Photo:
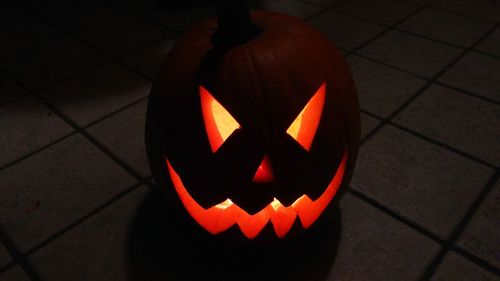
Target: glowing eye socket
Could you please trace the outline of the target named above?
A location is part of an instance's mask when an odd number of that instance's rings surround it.
[[[199,86],[199,91],[201,100],[202,112],[209,141],[213,153],[215,153],[226,140],[236,129],[240,128],[239,124],[223,106],[202,86]]]
[[[287,130],[287,134],[294,138],[303,148],[309,151],[311,146],[318,126],[320,121],[325,98],[326,86],[324,82],[316,92],[292,123]]]

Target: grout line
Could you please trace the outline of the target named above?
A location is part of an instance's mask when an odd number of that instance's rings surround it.
[[[445,13],[466,18],[480,21],[487,24],[494,25],[496,24],[496,22],[473,17],[465,15],[459,14],[444,10],[437,9],[428,5],[438,1],[434,1],[426,5],[420,5],[410,2],[398,0],[394,0],[399,2],[413,4],[418,7],[417,12],[412,14],[408,17],[404,18],[403,21],[397,23],[392,29],[403,33],[412,35],[429,40],[447,45],[453,47],[463,49],[467,48],[467,46],[463,46],[446,41],[430,37],[425,35],[402,29],[396,27],[401,24],[418,13],[426,9],[433,9]],[[342,2],[325,8],[331,10],[338,13],[343,14],[362,21],[382,26],[387,28],[391,28],[391,25],[386,24],[358,16],[348,12],[336,9],[336,8],[342,4],[347,1],[342,1]],[[500,59],[500,56],[499,56],[478,50],[473,50],[479,53],[489,56],[496,59]],[[309,4],[313,4],[308,2],[304,0],[299,0]],[[317,3],[316,6],[321,7]]]
[[[475,200],[472,205],[446,241],[437,255],[425,271],[420,279],[421,281],[428,280],[434,275],[438,267],[441,263],[445,255],[451,247],[456,241],[463,232],[466,226],[469,222],[491,190],[498,179],[499,178],[500,170],[497,169],[494,174],[490,179],[479,195]],[[500,271],[492,266],[484,268],[495,274],[499,275]],[[475,255],[471,255],[468,257],[472,257]],[[480,266],[484,266],[481,263]],[[458,253],[463,251],[457,252]]]
[[[101,204],[91,211],[75,221],[71,223],[42,241],[28,250],[22,255],[26,257],[34,253],[35,252],[74,228],[108,207],[126,196],[141,186],[144,185],[147,180],[143,180],[136,183],[130,187],[120,192],[112,197],[108,200]]]
[[[14,97],[6,100],[2,102],[0,102],[0,107],[4,105],[9,104],[9,103],[17,101],[27,97],[30,96],[30,93],[26,93],[26,92],[24,93],[19,96]],[[23,90],[24,92],[24,89]]]
[[[49,146],[62,140],[76,133],[80,133],[82,135],[116,163],[141,183],[151,187],[149,180],[144,178],[140,174],[127,164],[121,161],[122,160],[109,150],[88,133],[75,122],[63,114],[61,110],[52,104],[42,96],[22,83],[14,77],[11,77],[18,85],[32,95],[36,97],[50,110],[74,129],[72,133],[35,151],[28,155],[25,155],[22,159],[18,159],[15,163],[16,163],[36,153],[41,151]],[[29,264],[24,255],[21,255],[15,245],[10,242],[3,232],[0,225],[0,239],[14,258],[14,261],[22,267],[31,280],[37,281],[41,280],[34,270]],[[84,44],[86,46],[102,54],[102,52],[88,44]],[[72,38],[83,44],[82,41],[78,39],[74,39],[72,35],[68,38]],[[111,58],[111,61],[121,64],[120,62]],[[72,227],[70,224],[66,230]],[[6,75],[10,76],[7,71]],[[109,60],[109,56],[105,56]],[[108,207],[106,205],[101,208]],[[8,166],[15,164],[11,163]],[[135,73],[137,71],[131,70]],[[148,46],[142,46],[145,48]],[[60,235],[64,233],[63,231]]]
[[[145,14],[149,13],[152,9],[150,8],[139,12],[133,16],[135,16],[142,19],[143,20],[156,25],[165,29],[172,33],[176,34],[177,36],[183,33],[182,29],[180,31],[173,28],[161,22],[151,18],[147,17]],[[116,8],[121,10],[126,13],[131,13],[128,11],[120,7],[115,6]],[[202,8],[207,8],[210,6],[205,5],[204,4]],[[215,9],[213,10],[214,14],[213,14],[215,17]]]
[[[20,87],[29,92],[35,97],[46,107],[73,129],[73,131],[67,135],[56,140],[34,151],[27,154],[20,158],[1,167],[0,166],[0,171],[19,162],[43,150],[48,147],[57,143],[77,133],[79,133],[103,152],[131,175],[138,180],[143,179],[142,175],[133,168],[123,161],[116,155],[102,144],[95,138],[87,132],[74,121],[68,117],[57,107],[53,105],[43,96],[29,89],[21,82],[16,80]],[[123,107],[114,112],[110,113],[109,115],[115,114],[126,109],[127,108],[146,99],[148,97],[143,97],[126,106]]]
[[[459,45],[448,41],[442,40],[428,36],[427,35],[411,31],[396,27],[393,29],[401,33],[402,33],[429,40],[437,43],[442,43],[440,44],[446,45],[450,47],[458,48],[464,50],[462,49],[468,48],[471,44],[467,45],[469,46]],[[487,32],[487,29],[486,31],[483,32]]]
[[[487,23],[497,24],[500,23],[499,21],[495,21],[474,16],[463,14],[451,11],[441,8],[431,6],[428,8],[434,10],[439,11],[445,13],[454,14],[452,15],[460,16],[480,21]]]
[[[404,73],[423,80],[429,82],[431,79],[409,71],[393,65],[383,62],[377,60],[362,54],[357,53],[353,53],[352,55],[363,58],[363,59],[368,60],[372,62]],[[438,81],[434,81],[433,83],[462,93],[488,102],[493,103],[500,106],[500,102],[483,96],[451,85]],[[477,52],[476,50],[472,50],[472,52]]]
[[[347,57],[356,52],[362,48],[373,42],[389,32],[395,29],[395,27],[404,22],[415,15],[419,13],[427,7],[432,4],[439,0],[433,0],[427,4],[418,8],[410,14],[391,25],[386,26],[386,29],[385,29],[381,32],[375,36],[367,40],[351,50],[347,53],[346,52],[345,57]],[[365,21],[367,20],[362,19]]]
[[[14,160],[0,167],[0,171],[1,171],[22,161],[56,144],[65,140],[66,139],[75,135],[83,130],[85,130],[94,125],[106,119],[122,112],[148,99],[148,96],[145,96],[131,103],[121,107],[95,120],[84,126],[79,129],[74,129],[66,135],[54,140],[49,143],[26,154],[21,157]],[[34,93],[31,93],[24,96],[24,98],[33,97],[39,99],[38,95]],[[48,109],[52,112],[55,113],[50,106]],[[58,116],[57,117],[63,121],[67,121]],[[20,98],[15,100],[17,101],[22,99]],[[48,106],[44,103],[43,103],[46,107]]]
[[[453,66],[485,38],[491,34],[499,24],[495,24],[473,44],[467,48],[459,55],[449,63],[430,79],[426,79],[427,83],[388,117],[382,119],[380,124],[365,137],[360,144],[361,147],[369,138],[375,134],[386,124],[390,123],[392,119],[405,109],[418,97],[423,93],[442,75]],[[441,250],[429,265],[424,272],[424,274],[420,280],[428,280],[435,272],[449,246],[447,246],[450,240],[449,238],[445,243],[440,243],[442,248]],[[346,57],[354,53],[359,49],[375,40],[395,27],[398,23],[387,29],[380,34],[357,47],[344,56]],[[379,204],[374,200],[365,196],[366,202],[371,204],[381,205],[377,207],[384,208],[384,211],[391,211],[380,204]],[[409,225],[413,227],[417,226],[416,230],[422,233],[423,229],[425,233],[429,233],[428,231],[408,221]],[[401,221],[406,223],[406,220],[393,212],[386,212],[392,216],[396,216]],[[429,3],[416,12],[414,14],[422,10],[436,1],[437,0]],[[476,200],[478,206],[484,198],[481,197]],[[470,217],[465,216],[464,220]],[[432,235],[427,237],[432,239]],[[408,17],[409,19],[413,14]]]
[[[86,130],[92,126],[103,121],[108,118],[119,114],[120,113],[146,100],[148,100],[149,96],[150,95],[143,97],[131,103],[117,109],[105,115],[104,115],[97,119],[82,127],[82,129],[84,129]]]
[[[459,45],[448,41],[442,40],[435,38],[422,34],[399,28],[396,25],[393,30],[406,34],[411,35],[431,41],[443,44],[452,47],[458,48],[463,50],[469,47],[467,46]],[[340,14],[346,15],[355,19],[366,22],[382,26],[387,28],[391,27],[389,25],[368,19],[340,10],[334,9],[333,7],[329,9]],[[500,56],[475,49],[474,51],[490,57],[496,59],[500,59]],[[496,24],[493,22],[485,22],[491,25]],[[402,21],[398,26],[403,23]]]
[[[416,137],[438,146],[463,157],[467,159],[488,167],[494,169],[499,168],[494,164],[490,163],[475,156],[471,154],[462,151],[452,146],[435,139],[431,138],[420,133],[412,129],[396,123],[393,121],[387,121],[385,124],[390,125],[403,131]],[[366,110],[362,109],[360,111],[363,113],[380,121],[384,121],[384,118],[378,116]],[[361,143],[363,143],[367,137],[364,137]]]
[[[444,243],[444,240],[440,238],[435,234],[414,222],[398,214],[394,211],[375,200],[369,197],[361,192],[354,189],[351,186],[346,192],[356,197],[366,203],[372,206],[409,227],[430,239],[440,244]]]
[[[78,132],[74,131],[72,131],[66,135],[55,140],[35,150],[28,153],[17,159],[2,166],[0,166],[0,171],[1,171],[10,167],[44,150],[49,147],[58,143],[76,134]]]
[[[18,265],[13,261],[11,260],[9,263],[2,267],[0,267],[0,277],[1,275],[1,274],[9,270],[15,266]],[[0,243],[1,245],[1,240]]]
[[[410,35],[411,35],[439,43],[453,47],[463,49],[461,50],[468,48],[468,46],[464,46],[455,44],[447,41],[445,41],[430,37],[429,36],[413,32],[397,28],[394,28],[396,31]],[[482,51],[477,49],[473,49],[472,52],[476,52],[481,54],[492,58],[498,60],[500,60],[500,56],[499,56]]]
[[[126,163],[121,160],[121,158],[116,155],[102,144],[95,138],[82,128],[74,121],[69,118],[56,107],[51,104],[43,97],[37,94],[35,94],[42,103],[73,128],[77,132],[79,133],[103,152],[126,171],[135,178],[139,181],[143,179],[142,175],[133,168]]]
[[[31,280],[35,281],[39,281],[41,280],[34,270],[25,257],[21,255],[21,254],[13,242],[4,229],[2,225],[0,225],[0,241],[4,246],[11,256],[12,259],[11,266],[17,264],[21,267]],[[5,270],[9,269],[7,267]]]
[[[475,44],[466,49],[437,73],[430,79],[428,79],[426,84],[422,87],[411,97],[390,115],[386,118],[382,119],[382,124],[388,123],[390,121],[401,112],[419,96],[424,92],[443,74],[452,67],[468,53],[474,47],[486,37],[495,29],[496,25],[495,25],[486,33],[482,37],[477,40]],[[375,131],[376,131],[383,126],[379,126]]]
[[[310,3],[306,1],[299,0],[300,2],[313,5],[319,8],[322,8],[319,11],[309,16],[302,19],[301,20],[305,22],[309,21],[311,19],[327,12],[331,9],[331,8],[336,7],[348,1],[349,0],[343,0],[335,4],[325,7]]]
[[[325,13],[329,11],[331,9],[338,6],[343,4],[349,0],[341,0],[343,1],[339,1],[339,2],[332,5],[330,5],[326,7],[321,7],[322,9],[322,10],[314,14],[303,19],[301,19],[305,22],[306,22],[315,17]],[[311,3],[306,2],[306,3],[311,4]],[[315,5],[319,7],[320,7],[319,5]],[[302,2],[304,2],[303,0]]]
[[[319,4],[305,0],[298,0],[298,2],[302,2],[302,3],[314,6],[319,8],[326,9],[331,6],[337,5],[335,4],[327,6],[323,6]]]
[[[96,64],[91,66],[90,68],[86,68],[79,71],[60,80],[55,81],[39,88],[33,89],[32,90],[40,93],[50,88],[58,85],[70,80],[87,73],[99,68],[107,64],[109,64],[112,62],[106,57],[104,57],[104,60]],[[4,72],[10,73],[5,68]],[[15,78],[11,76],[12,79],[16,79]],[[100,55],[104,55],[101,52]],[[28,88],[27,86],[24,88]]]
[[[389,122],[402,111],[428,88],[442,75],[449,69],[452,67],[476,46],[485,38],[489,36],[496,28],[500,24],[495,24],[482,36],[473,44],[465,50],[429,80],[427,85],[426,85],[406,102],[386,119],[382,120],[382,125]],[[431,263],[427,268],[424,273],[420,280],[426,280],[430,279],[435,272],[437,268],[441,262],[445,252],[446,252],[449,247],[446,243],[442,247],[442,249]],[[463,222],[464,226],[468,221],[464,219],[469,219],[468,214],[476,209],[473,209],[475,205],[479,206],[484,198],[480,196],[475,202],[474,206],[469,209],[469,211],[462,221],[452,234],[447,240],[447,242],[453,242],[456,237],[458,231],[460,231],[460,227]],[[488,186],[484,188],[482,194],[487,190]]]
[[[482,267],[495,274],[500,277],[500,269],[492,265],[488,262],[481,258],[477,256],[472,254],[461,248],[452,244],[451,243],[449,251],[450,250],[455,252],[471,262]]]
[[[361,17],[345,11],[334,9],[332,8],[331,10],[337,13],[345,15],[361,21],[378,25],[387,28],[391,28],[391,30],[397,31],[402,33],[429,40],[434,42],[443,44],[452,47],[458,48],[463,50],[469,46],[459,45],[448,41],[442,40],[418,33],[400,28],[398,26],[405,22],[416,14],[414,12],[409,18],[405,18],[402,22],[399,22],[393,27],[390,25]],[[491,54],[486,54],[494,58],[499,59],[499,57]],[[418,10],[417,14],[422,11],[423,10]]]
[[[473,16],[462,14],[444,9],[442,8],[435,7],[431,5],[426,8],[436,10],[438,11],[464,17],[467,18],[476,20],[481,21],[485,23],[491,23],[493,24],[500,23],[500,20],[499,22],[491,20],[489,20]],[[399,2],[413,4],[417,6],[422,6],[427,4],[425,4],[415,3],[411,1],[403,0],[394,0]],[[432,5],[435,2],[439,2],[438,1],[433,1]]]
[[[64,114],[58,107],[54,105],[47,99],[38,93],[32,90],[14,77],[10,77],[27,91],[37,97],[40,101],[60,118],[72,127],[76,132],[81,134],[85,137],[118,164],[134,177],[140,181],[142,178],[141,174],[136,171],[126,163],[122,162],[120,158],[113,153],[87,132],[75,122]],[[114,58],[106,54],[94,46],[79,38],[74,34],[67,32],[33,12],[27,10],[23,7],[15,6],[26,13],[44,22],[59,31],[63,34],[85,46],[105,56],[105,61],[94,67],[96,68],[110,62],[116,63],[151,82],[151,80],[147,75],[134,69],[122,62],[118,60],[118,57]],[[166,38],[162,38],[162,39],[156,40],[147,46],[142,46],[133,50],[128,53],[121,56],[122,57],[137,51],[141,49],[149,47],[160,42]],[[134,102],[128,106],[130,106],[147,98],[145,97],[140,100]],[[128,19],[127,16],[118,20],[121,21]],[[122,108],[123,111],[127,106],[126,106]],[[62,81],[59,81],[53,84],[56,84]],[[110,114],[118,113],[116,111]],[[41,149],[37,151],[38,153]]]
[[[437,243],[441,245],[442,248],[447,247],[448,250],[451,250],[456,252],[473,263],[487,270],[496,275],[500,276],[500,269],[492,265],[485,261],[481,258],[461,248],[456,246],[449,241],[441,239],[435,234],[414,222],[398,214],[394,211],[375,200],[367,196],[361,192],[349,187],[345,192],[349,193],[357,198],[381,211],[387,215],[400,222]],[[483,194],[484,199],[488,194]],[[498,179],[498,173],[495,175]]]
[[[433,139],[422,134],[411,129],[395,123],[393,121],[389,121],[388,124],[401,130],[407,133],[422,139],[430,143],[434,144],[459,155],[467,159],[483,165],[493,169],[499,168],[493,164],[483,160],[473,155],[469,154],[442,142],[438,140]]]
[[[475,98],[480,99],[486,102],[492,103],[500,106],[500,101],[497,101],[472,92],[467,91],[454,86],[443,82],[437,81],[435,81],[434,84],[439,85],[446,88],[450,89]]]
[[[397,70],[404,73],[426,81],[429,81],[430,79],[426,77],[416,73],[414,73],[405,69],[399,67],[385,62],[380,61],[360,53],[354,52],[352,52],[348,55],[353,56],[357,56],[375,63],[388,67],[392,69]]]
[[[428,231],[413,223],[409,221],[408,221],[402,217],[400,217],[400,221],[406,222],[411,225],[415,225],[413,226],[420,229],[424,232],[421,233],[432,239],[434,239],[432,237],[436,238],[439,240],[441,240]],[[397,216],[399,217],[400,216],[396,214],[382,205],[375,201],[367,197],[365,198],[366,199],[365,201],[373,205],[376,204],[378,204],[380,208],[381,207],[384,212],[389,213],[392,217]],[[392,125],[390,121],[384,123],[384,120],[382,120],[383,123],[376,128],[367,136],[363,139],[365,140],[367,139],[377,131],[386,123],[388,123]],[[143,17],[140,13],[140,12],[136,14],[132,14],[140,18],[154,23],[160,26],[165,28],[170,31],[168,27],[166,27],[163,25],[151,20],[143,18]],[[379,34],[369,42],[364,42],[367,44],[368,44],[372,41],[381,36],[383,34]],[[357,46],[359,47],[345,55],[347,56],[356,52],[354,51],[359,48],[363,46]],[[467,253],[468,256],[474,258],[478,258],[473,255],[468,254],[467,252],[463,251],[463,252]],[[324,9],[321,13],[333,7],[337,5],[334,5],[334,6]],[[122,10],[126,11],[126,13],[130,15],[130,11],[119,8]],[[84,129],[79,128],[80,132],[85,133]],[[145,184],[151,187],[152,187],[151,183],[147,182]],[[418,11],[422,10],[430,4],[425,5],[427,6],[423,6],[423,8],[418,10]],[[444,68],[447,69],[453,65],[453,61],[449,66],[449,67]],[[428,80],[431,83],[433,83],[433,79],[430,80],[426,79],[424,80]],[[396,28],[392,27],[387,30],[388,31]],[[138,49],[146,48],[149,46],[144,46]],[[351,191],[351,193],[356,194],[357,191]],[[467,53],[468,52],[470,48],[469,48],[463,53]],[[77,222],[73,224],[75,225],[75,226],[79,224],[79,222]],[[346,1],[343,1],[343,2],[336,4],[339,5]],[[113,59],[113,61],[117,62],[117,59]],[[396,114],[393,113],[393,115],[391,118],[395,116]],[[173,33],[177,34],[179,33],[174,31]],[[403,110],[405,106],[403,104],[402,108]],[[426,89],[420,90],[423,92]],[[103,206],[102,209],[103,209],[107,206]],[[89,217],[93,214],[89,214],[88,217]],[[469,16],[461,15],[462,16],[468,17]],[[399,111],[394,112],[397,113],[399,113]],[[73,121],[72,120],[68,120],[71,121],[73,124]],[[72,135],[76,132],[74,132],[70,135]],[[105,153],[109,153],[107,152],[103,150]],[[408,17],[408,18],[412,16],[413,14]],[[314,15],[310,17],[317,16],[315,15]],[[72,35],[71,37],[75,36],[72,34],[71,34]],[[92,49],[95,49],[93,46],[92,47]],[[411,103],[412,99],[408,104]],[[111,113],[110,115],[114,114],[115,113]],[[121,57],[125,56],[124,54],[123,56],[119,56]],[[459,56],[460,58],[464,56]],[[443,11],[446,12],[450,12],[448,11]],[[475,17],[471,17],[469,18],[473,18]],[[490,33],[492,32],[488,32],[488,34]],[[78,41],[81,43],[79,39]],[[136,51],[138,50],[134,50],[134,52]],[[487,194],[484,195],[484,196],[485,197]],[[38,280],[40,279],[36,279],[34,280]],[[154,43],[150,44],[153,45]],[[98,52],[102,53],[101,51]],[[363,196],[365,195],[360,194]],[[480,203],[479,201],[478,206]],[[86,44],[85,44],[86,46],[88,45]],[[148,80],[150,80],[149,77]],[[77,125],[76,125],[77,127],[79,126]],[[113,159],[113,160],[117,161],[114,159]],[[382,32],[385,33],[387,32]],[[442,73],[437,73],[440,74]],[[442,85],[445,86],[447,85]],[[40,98],[38,95],[37,96]],[[479,197],[478,200],[480,199]],[[391,214],[392,212],[392,216]]]
[[[483,51],[478,49],[474,49],[473,52],[475,52],[491,58],[500,60],[500,55],[497,55]]]
[[[179,32],[173,32],[170,30],[157,23],[149,21],[142,17],[131,13],[118,7],[112,6],[128,14],[128,16],[118,19],[107,26],[131,19],[131,18],[135,17],[153,24],[166,30],[169,34],[165,37],[156,39],[144,46],[138,47],[119,55],[115,56],[108,55],[102,50],[83,39],[79,37],[82,33],[77,34],[66,31],[60,27],[44,18],[36,13],[32,12],[21,6],[13,4],[16,7],[31,16],[43,22],[67,37],[60,40],[61,41],[71,39],[88,48],[98,53],[104,57],[104,61],[90,68],[55,82],[38,90],[38,91],[42,90],[66,80],[70,79],[79,75],[95,69],[100,66],[107,63],[116,63],[128,69],[134,73],[150,81],[152,80],[146,74],[131,67],[122,62],[120,59],[136,52],[147,48],[176,36]]]

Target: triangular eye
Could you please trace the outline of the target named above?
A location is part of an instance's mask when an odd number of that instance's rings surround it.
[[[294,138],[303,148],[309,151],[311,146],[318,126],[320,121],[325,98],[326,86],[324,82],[316,92],[299,114],[287,130],[287,134]]]
[[[201,101],[202,112],[209,141],[213,153],[215,153],[226,140],[236,129],[240,128],[239,124],[231,115],[203,86],[199,86],[199,90]]]

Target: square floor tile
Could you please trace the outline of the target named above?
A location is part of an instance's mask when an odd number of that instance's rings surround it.
[[[500,240],[498,239],[500,236],[500,231],[498,222],[500,221],[500,181],[497,181],[493,188],[474,215],[471,221],[467,225],[464,232],[458,240],[458,245],[478,256],[484,259],[491,264],[499,269],[500,265]]]
[[[171,35],[171,33],[157,25],[138,18],[128,18],[130,19],[121,20],[105,27],[91,30],[80,34],[81,38],[89,43],[109,56],[114,57],[120,56],[136,50],[167,38]]]
[[[365,143],[361,148],[358,157],[354,176],[351,185],[352,187],[423,227],[435,233],[442,238],[447,238],[465,214],[472,203],[486,184],[492,174],[491,169],[404,132],[391,126],[385,126]]]
[[[309,22],[323,33],[337,46],[346,50],[352,50],[383,31],[384,27],[380,25],[366,22],[346,15],[331,11],[326,12],[321,14],[310,19]]]
[[[10,255],[2,244],[0,242],[0,269],[6,265],[11,261],[11,257]]]
[[[398,29],[404,30],[426,36],[435,39],[448,42],[465,47],[469,47],[473,44],[491,28],[493,24],[476,19],[448,13],[432,9],[426,9],[412,17],[403,23],[397,26]]]
[[[0,191],[1,195],[0,200],[0,222],[18,247],[24,252],[46,239],[51,235],[79,219],[113,196],[133,185],[137,181],[96,147],[79,135],[75,135],[56,144],[12,166],[0,171]]]
[[[500,21],[500,2],[495,0],[477,0],[473,1],[467,0],[439,0],[433,4],[433,8],[434,7],[450,11],[456,13],[470,16],[492,21]]]
[[[363,139],[365,137],[375,129],[380,123],[380,121],[379,120],[368,115],[363,113],[361,113],[361,139]]]
[[[500,58],[496,59],[496,58],[474,52],[470,52],[451,68],[440,77],[439,81],[480,95],[493,100],[500,102]]]
[[[17,83],[8,77],[2,74],[0,74],[0,104],[2,104],[10,100],[21,97],[27,94],[27,92],[20,87]]]
[[[416,11],[419,7],[413,4],[405,2],[392,0],[379,0],[375,1],[357,0],[349,0],[334,8],[336,9],[364,19],[387,25],[393,25],[409,16]]]
[[[431,281],[469,281],[473,280],[490,281],[498,281],[500,277],[496,276],[482,268],[476,265],[464,258],[453,252],[448,252],[442,262],[439,266],[435,274],[432,276]]]
[[[34,89],[39,89],[47,86],[90,68],[103,61],[103,56],[89,48],[73,40],[65,40],[39,49],[6,58],[0,61],[0,65],[29,88]]]
[[[357,56],[350,56],[348,60],[356,85],[358,91],[361,108],[381,117],[387,117],[397,109],[420,89],[426,82],[426,81],[409,74],[400,71],[371,61]]]
[[[74,4],[73,1],[64,2],[64,5],[47,9],[40,12],[41,16],[58,27],[68,32],[77,33],[105,26],[116,21],[121,18],[126,17],[125,13],[100,0],[93,0],[89,1],[85,1]]]
[[[434,76],[462,52],[461,49],[437,42],[396,31],[391,31],[376,40],[363,48],[358,52],[382,62],[387,63],[420,75],[430,78]]]
[[[84,126],[120,108],[130,104],[148,95],[151,87],[151,82],[114,63],[113,63],[100,66],[99,68],[85,73],[44,90],[41,94],[61,110],[66,115],[80,125]]]
[[[146,156],[144,132],[145,132],[145,121],[147,105],[147,101],[143,101],[102,121],[90,127],[88,131],[114,153],[124,160],[130,165],[144,176],[150,176],[150,172],[148,160]]]
[[[342,227],[341,238],[335,263],[328,280],[382,280],[386,281],[417,280],[439,249],[439,245],[385,214],[347,193],[342,199],[340,203],[342,214]]]
[[[55,29],[42,21],[34,18],[29,18],[21,22],[15,24],[11,23],[5,23],[6,25],[0,28],[0,52],[0,57],[4,57],[20,53],[31,50],[37,47],[48,45],[64,38],[64,36]]]
[[[500,58],[500,27],[497,27],[494,31],[477,46],[476,49],[481,51],[487,53],[494,55]]]
[[[29,281],[30,279],[22,269],[20,266],[16,266],[12,268],[1,274],[0,275],[0,280],[5,281]]]
[[[0,126],[1,130],[0,147],[0,167],[18,159],[72,132],[72,128],[54,114],[39,101],[32,97],[26,97],[0,106]]]
[[[178,38],[177,36],[173,36],[166,40],[135,52],[120,59],[121,61],[144,74],[153,80],[155,78],[167,54],[176,42]]]
[[[137,208],[143,200],[147,191],[147,187],[140,187],[95,215],[46,246],[37,251],[28,258],[43,280],[129,280],[128,275],[127,256],[128,232],[136,213]]]
[[[305,2],[310,3],[324,7],[330,7],[343,1],[344,0],[302,0],[302,2]]]
[[[215,9],[210,5],[208,6],[202,6],[194,8],[182,9],[175,10],[175,9],[170,10],[166,9],[163,10],[159,9],[154,9],[149,11],[144,14],[147,18],[164,25],[173,30],[180,32],[184,31],[192,25],[204,20],[211,18],[215,16]]]
[[[321,11],[323,9],[318,6],[296,0],[275,0],[271,1],[254,1],[250,8],[269,10],[295,16],[300,18],[305,19]]]
[[[406,109],[394,119],[395,122],[411,129],[431,138],[444,143],[496,165],[500,165],[500,130],[499,126],[500,110],[500,106],[444,87],[435,85],[430,88],[420,96]]]

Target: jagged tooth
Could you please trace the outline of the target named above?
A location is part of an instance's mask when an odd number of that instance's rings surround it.
[[[202,215],[193,216],[198,223],[205,229],[210,233],[215,235],[221,232],[218,227],[218,221],[221,214],[222,210],[213,208],[208,209],[210,210],[205,210]]]
[[[312,217],[309,211],[310,207],[313,203],[311,199],[306,195],[303,195],[293,203],[290,207],[293,208],[299,217],[302,225],[305,229],[306,228],[310,225]]]
[[[270,209],[269,211],[270,205],[262,210],[258,213],[253,215],[249,215],[249,214],[243,211],[237,220],[237,224],[239,225],[240,229],[245,236],[250,239],[254,238],[261,232],[264,227],[268,222],[270,218]]]
[[[228,229],[236,223],[236,218],[240,215],[241,211],[239,207],[235,205],[229,200],[229,202],[225,201],[222,205],[222,203],[207,210],[207,214],[206,217],[210,217],[212,222],[211,228],[218,233],[222,232]]]
[[[270,219],[273,225],[274,230],[277,236],[281,238],[285,236],[290,230],[297,216],[297,214],[293,207],[284,207],[279,201],[275,199],[271,204],[273,211],[270,216]]]

